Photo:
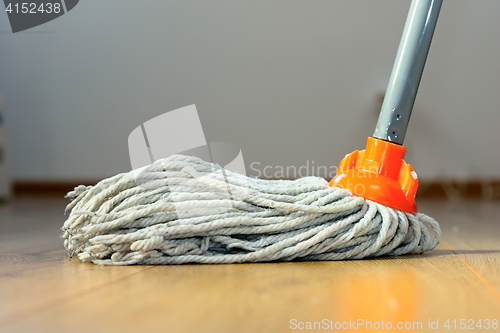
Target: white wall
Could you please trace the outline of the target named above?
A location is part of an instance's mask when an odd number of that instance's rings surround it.
[[[335,166],[345,153],[363,148],[367,136],[371,135],[378,115],[379,96],[385,89],[410,1],[393,0],[309,1],[273,0],[244,1],[86,0],[60,18],[22,33],[11,34],[5,12],[0,14],[0,93],[5,99],[5,117],[12,135],[13,172],[16,180],[97,179],[130,170],[126,140],[130,131],[143,122],[164,112],[196,103],[208,141],[228,141],[240,144],[247,166],[254,162],[274,166],[302,165],[314,160],[315,165]],[[420,88],[405,144],[409,150],[407,157],[422,178],[500,178],[500,172],[500,88],[500,1],[482,0],[445,0]]]

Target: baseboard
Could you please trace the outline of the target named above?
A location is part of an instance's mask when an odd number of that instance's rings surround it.
[[[473,199],[496,200],[500,200],[500,180],[478,181],[455,181],[449,180],[447,181],[421,181],[417,195],[417,199],[424,199],[428,198],[437,199]],[[63,197],[70,191],[79,185],[93,185],[97,183],[97,180],[82,180],[78,181],[51,181],[39,182],[29,181],[15,182],[13,185],[13,193],[15,197],[36,196],[46,196]]]
[[[76,186],[81,185],[93,185],[97,183],[97,180],[83,180],[79,181],[46,181],[42,182],[38,181],[19,181],[13,183],[13,193],[15,197],[36,196],[45,196],[64,197],[68,192],[73,190]]]
[[[421,181],[419,187],[417,198],[443,198],[452,200],[455,199],[473,199],[496,200],[500,200],[500,180],[462,181],[449,180],[445,181]]]

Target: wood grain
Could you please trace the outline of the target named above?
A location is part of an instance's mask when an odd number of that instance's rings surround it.
[[[0,209],[0,326],[3,332],[34,331],[41,332],[129,332],[138,331],[167,332],[276,332],[303,331],[291,328],[291,319],[304,324],[324,321],[345,322],[360,320],[374,322],[422,322],[422,327],[403,331],[456,331],[443,329],[446,319],[500,319],[500,279],[499,204],[475,202],[421,202],[419,209],[439,219],[444,231],[443,243],[426,255],[407,256],[336,262],[310,262],[216,265],[102,267],[67,259],[57,232],[65,218],[61,214],[65,203],[59,200],[23,199]],[[429,330],[428,324],[439,320],[440,330]],[[357,331],[381,331],[360,326]]]

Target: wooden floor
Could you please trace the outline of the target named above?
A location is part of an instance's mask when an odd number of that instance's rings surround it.
[[[214,265],[103,267],[68,259],[59,236],[59,229],[64,220],[63,211],[66,201],[57,199],[29,199],[25,198],[0,206],[0,332],[275,332],[308,331],[310,327],[323,331],[334,330],[335,326],[343,331],[379,331],[390,328],[406,327],[405,331],[459,332],[461,327],[490,332],[499,331],[500,308],[500,202],[419,202],[419,209],[435,217],[442,225],[444,236],[438,248],[424,255],[393,257],[357,261]]]

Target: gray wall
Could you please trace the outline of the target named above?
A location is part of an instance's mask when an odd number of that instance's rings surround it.
[[[402,0],[254,1],[181,1],[83,0],[70,12],[55,20],[22,33],[11,34],[5,12],[0,15],[0,93],[5,100],[5,118],[11,132],[14,179],[21,180],[97,179],[130,170],[127,145],[128,134],[141,123],[164,112],[196,103],[208,141],[227,141],[237,143],[242,149],[247,166],[258,161],[261,166],[301,166],[314,161],[314,165],[333,166],[349,151],[363,148],[366,137],[372,134],[378,113],[380,95],[385,90],[409,4]],[[407,161],[413,164],[421,178],[500,178],[500,172],[500,16],[500,1],[482,0],[449,0],[444,2],[405,144],[408,148]]]

